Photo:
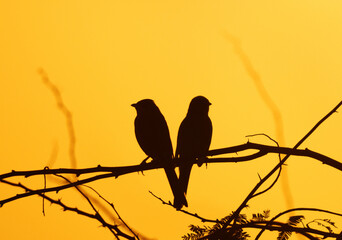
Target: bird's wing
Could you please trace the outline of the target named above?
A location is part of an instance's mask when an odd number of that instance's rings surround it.
[[[153,132],[151,131],[151,127],[148,121],[144,118],[137,116],[135,120],[135,134],[139,145],[146,155],[152,157],[154,151],[153,136]]]
[[[180,155],[184,155],[188,153],[192,147],[191,146],[193,131],[193,127],[191,121],[187,116],[182,122],[179,128],[177,139],[176,156],[179,157]]]
[[[177,141],[176,156],[184,156],[197,157],[204,154],[208,151],[211,142],[212,132],[212,125],[211,121],[209,117],[193,119],[193,118],[186,117],[182,122],[179,129]]]
[[[211,142],[212,134],[212,123],[209,117],[208,117],[206,118],[205,118],[201,121],[201,125],[199,130],[200,132],[200,137],[198,137],[198,151],[199,156],[207,154]]]
[[[163,116],[159,116],[147,117],[141,118],[143,117],[137,117],[135,121],[135,132],[137,140],[140,146],[145,153],[147,155],[153,158],[167,158],[172,157],[173,153],[171,139],[170,141],[170,136],[167,124]]]

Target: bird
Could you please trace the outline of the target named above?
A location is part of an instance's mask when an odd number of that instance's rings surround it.
[[[167,122],[159,109],[152,99],[143,99],[136,103],[131,105],[136,109],[137,115],[134,122],[136,139],[140,147],[147,156],[152,158],[152,161],[156,161],[164,165],[164,169],[174,196],[174,202],[183,202],[187,204],[184,194],[179,185],[178,179],[173,162],[173,149]],[[177,210],[179,209],[174,205]]]
[[[186,117],[182,121],[178,131],[176,152],[175,155],[176,158],[180,159],[179,172],[179,184],[185,196],[187,192],[191,169],[194,161],[199,158],[205,157],[208,151],[211,142],[212,134],[212,124],[211,120],[208,115],[210,103],[208,99],[202,96],[196,96],[191,100]],[[176,205],[187,206],[185,202],[184,203],[180,202],[175,204]],[[181,198],[176,200],[182,200]]]

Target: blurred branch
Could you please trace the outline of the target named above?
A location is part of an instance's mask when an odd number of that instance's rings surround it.
[[[238,208],[229,218],[222,228],[222,231],[225,231],[225,229],[234,219],[234,225],[236,224],[236,220],[242,210],[247,204],[251,198],[253,198],[256,192],[261,186],[264,183],[282,166],[291,155],[292,154],[287,154],[267,175],[256,184],[256,185],[241,204]],[[318,122],[315,125],[297,144],[293,147],[293,150],[296,150],[313,132],[328,118],[334,113],[338,111],[336,110],[342,105],[342,101],[341,101],[327,114]],[[220,234],[220,231],[210,234],[205,237],[202,238],[204,239],[211,239],[215,238],[215,236]]]
[[[276,139],[280,144],[281,146],[285,146],[284,128],[282,115],[281,112],[269,93],[268,92],[263,83],[262,79],[257,71],[253,65],[249,57],[245,52],[241,45],[240,41],[235,37],[227,32],[224,32],[224,37],[233,45],[235,52],[240,59],[247,73],[253,81],[260,96],[264,103],[270,111],[273,117],[274,122],[275,126]],[[292,208],[294,203],[293,202],[293,198],[290,187],[289,182],[287,171],[285,170],[282,175],[282,182],[281,180],[283,191],[283,195],[286,202],[288,208]],[[277,178],[275,182],[279,179]]]
[[[69,136],[69,155],[72,169],[77,167],[76,155],[75,152],[76,140],[75,129],[73,123],[72,113],[71,112],[64,103],[61,93],[57,86],[52,83],[49,78],[45,71],[43,69],[39,69],[38,72],[41,76],[44,83],[52,92],[55,98],[58,107],[64,115],[66,119],[68,132]]]
[[[105,221],[90,199],[80,188],[80,186],[75,186],[76,190],[85,198],[95,213],[96,217],[97,215],[97,220],[103,224]],[[107,226],[106,226],[113,235],[119,240],[120,233],[117,233]],[[61,175],[56,174],[54,175],[62,179],[69,183],[73,183],[69,179]],[[128,238],[131,239],[133,238]]]
[[[71,163],[71,168],[76,168],[77,164],[75,149],[76,143],[76,137],[75,130],[73,122],[72,114],[63,100],[62,95],[60,91],[56,85],[52,83],[45,71],[43,69],[39,69],[38,72],[41,76],[44,83],[52,92],[55,98],[58,108],[63,114],[65,116],[69,139],[69,156]],[[93,202],[97,204],[100,208],[108,214],[108,209],[101,203],[95,198],[80,189],[79,187],[75,186],[75,187],[89,203],[93,207],[94,211],[99,211],[94,209]],[[56,143],[54,146],[50,159],[49,163],[46,165],[48,166],[52,165],[56,160],[58,144]],[[118,213],[114,208],[114,210],[119,217],[119,218],[124,224],[134,235],[138,239],[140,238],[129,228],[127,224],[123,222]],[[53,174],[56,176],[62,178],[70,184],[73,182],[62,175]],[[71,176],[74,182],[77,176]],[[44,197],[43,199],[43,215],[44,213]],[[97,191],[98,196],[105,200]],[[44,175],[44,183],[46,183],[45,173]],[[116,233],[112,232],[114,235]],[[43,187],[46,188],[46,185]],[[91,190],[95,191],[94,189]],[[45,168],[48,169],[48,167]]]
[[[108,200],[103,197],[100,193],[93,188],[89,186],[85,185],[83,185],[83,186],[88,188],[95,192],[98,196],[99,197],[103,200],[110,206],[111,206],[111,207],[118,217],[119,220],[124,224],[125,228],[131,232],[136,238],[138,240],[140,239],[138,235],[133,231],[131,227],[128,226],[128,225],[122,218],[114,206],[114,204],[109,202]],[[145,239],[145,237],[142,238]]]
[[[124,237],[125,239],[134,240],[135,238],[128,235],[124,233],[120,230],[118,225],[113,225],[106,222],[97,212],[94,214],[89,213],[81,210],[76,207],[70,207],[63,203],[60,199],[56,200],[42,193],[37,193],[37,195],[47,200],[52,204],[54,204],[58,205],[62,207],[64,211],[69,211],[74,212],[80,215],[97,220],[101,223],[103,227],[106,227],[111,230],[111,232],[115,231],[116,235]],[[27,187],[20,183],[14,183],[6,180],[2,180],[3,183],[7,184],[12,186],[21,188],[28,192],[34,191],[34,190]]]
[[[259,195],[263,194],[271,189],[276,183],[279,179],[282,172],[282,165],[279,169],[278,173],[276,177],[270,186],[269,186],[265,189],[253,195],[253,197],[255,197]],[[247,135],[246,137],[262,136],[265,136],[272,141],[277,145],[278,148],[279,146],[278,142],[266,134],[262,133],[260,134]],[[279,152],[278,156],[280,162],[281,160],[281,154]]]

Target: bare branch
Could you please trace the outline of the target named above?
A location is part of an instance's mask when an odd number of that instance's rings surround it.
[[[278,222],[274,222],[270,225],[266,225],[270,222],[268,221],[264,221],[266,222],[252,222],[245,224],[237,224],[238,229],[239,228],[257,228],[265,230],[277,231],[281,232],[285,231],[294,232],[298,233],[310,239],[318,240],[317,239],[317,238],[310,235],[309,234],[309,233],[316,234],[323,236],[325,237],[323,238],[329,237],[336,238],[339,234],[326,232],[315,229],[309,228],[297,227],[291,226],[285,223]],[[202,238],[205,239],[207,238]]]
[[[137,239],[138,240],[140,239],[138,235],[134,232],[122,218],[114,206],[114,204],[109,202],[108,200],[103,197],[100,193],[93,188],[89,186],[85,185],[83,185],[83,186],[88,188],[92,190],[93,191],[111,207],[117,215],[119,219],[124,225]]]
[[[292,154],[287,154],[265,177],[260,181],[256,184],[256,185],[241,204],[236,211],[232,214],[228,220],[224,225],[222,229],[225,229],[240,213],[242,209],[246,206],[248,202],[263,183],[273,175],[286,161],[291,155]],[[317,123],[315,125],[293,148],[294,150],[298,148],[318,127],[328,118],[334,113],[336,112],[338,108],[342,105],[342,101],[338,104],[327,114]],[[215,233],[207,236],[202,239],[209,239],[214,236],[212,235],[220,234],[217,232]]]
[[[27,177],[36,175],[61,174],[74,174],[79,175],[89,173],[110,172],[79,180],[60,186],[36,190],[17,195],[0,201],[0,205],[25,197],[40,193],[56,191],[57,192],[69,188],[101,179],[113,177],[117,178],[119,176],[130,173],[145,171],[153,169],[164,168],[162,164],[153,161],[145,164],[117,167],[105,167],[99,166],[94,168],[74,169],[63,168],[59,169],[48,169],[28,171],[14,171],[0,175],[0,181],[10,177],[24,176]],[[271,146],[247,142],[246,144],[225,148],[213,150],[209,151],[208,156],[211,156],[229,153],[233,153],[250,149],[259,150],[258,152],[247,156],[223,158],[210,158],[202,160],[205,163],[240,162],[255,159],[268,153],[282,153],[288,155],[282,161],[282,163],[291,155],[311,157],[320,161],[323,163],[340,170],[342,170],[342,163],[316,152],[307,149],[303,150]],[[175,167],[181,165],[181,160],[175,158],[174,163]],[[283,164],[279,163],[275,170]],[[198,163],[195,160],[193,164]]]
[[[275,220],[283,215],[284,215],[291,212],[300,211],[313,211],[326,213],[342,217],[342,214],[334,212],[321,209],[313,208],[292,208],[294,209],[289,209],[278,214],[269,221],[268,224],[272,224]],[[266,229],[262,229],[258,234],[255,239],[256,240],[258,240],[262,234],[265,230]]]
[[[282,165],[279,169],[278,173],[275,179],[269,187],[268,187],[264,190],[254,194],[252,198],[257,197],[259,195],[263,194],[271,189],[276,183],[279,179],[282,171]],[[259,134],[248,135],[245,137],[252,137],[260,135],[265,136],[272,141],[277,145],[278,148],[279,146],[279,145],[277,141],[272,138],[269,135],[263,133]],[[279,152],[278,156],[280,162],[281,160],[281,154]]]
[[[199,219],[203,222],[207,222],[216,223],[220,222],[219,220],[215,220],[204,218],[200,216],[196,213],[192,213],[183,209],[179,209],[181,210],[176,210],[182,212],[186,214]],[[174,205],[169,202],[164,201],[163,199],[155,195],[153,192],[149,191],[150,194],[154,197],[161,201],[163,205],[164,204],[170,206],[174,208]]]
[[[322,162],[324,164],[328,165],[342,171],[342,163],[324,155],[308,149],[295,149],[284,147],[269,146],[250,142],[247,143],[231,147],[212,150],[208,152],[207,156],[215,156],[219,155],[239,152],[247,150],[259,150],[255,153],[250,155],[238,157],[210,158],[204,159],[202,163],[218,163],[225,162],[227,163],[232,162],[236,163],[237,162],[247,161],[255,159],[270,153],[277,153],[298,156],[303,156],[312,158]],[[48,169],[24,171],[14,171],[0,175],[0,180],[12,177],[22,176],[27,177],[46,174],[75,174],[79,176],[84,174],[106,172],[112,174],[106,177],[117,177],[125,174],[150,170],[154,169],[163,168],[162,164],[157,163],[152,161],[153,162],[138,165],[115,167],[103,167],[99,165],[96,167],[90,168],[76,169],[70,168]],[[174,167],[179,166],[182,162],[178,159],[174,159]],[[193,164],[197,163],[195,160]]]
[[[130,240],[134,240],[134,237],[132,237],[122,232],[117,225],[113,225],[108,223],[101,218],[98,214],[92,214],[81,210],[75,207],[70,207],[63,203],[60,199],[56,200],[46,195],[44,195],[41,193],[36,194],[41,197],[43,197],[47,200],[52,204],[54,204],[58,205],[62,207],[64,211],[71,211],[83,216],[91,218],[101,222],[102,226],[112,230],[116,230],[117,234],[125,238]],[[12,186],[18,187],[23,189],[28,192],[33,191],[35,191],[27,187],[20,183],[14,183],[6,180],[2,180],[2,182]]]
[[[79,186],[75,186],[76,190],[85,198],[95,213],[98,217],[98,219],[101,223],[105,222],[105,221],[90,199],[80,188]],[[67,178],[61,175],[56,174],[54,175],[60,178],[61,178],[67,182],[71,184],[73,182]],[[116,238],[119,239],[119,234],[113,231],[113,229],[107,227]]]

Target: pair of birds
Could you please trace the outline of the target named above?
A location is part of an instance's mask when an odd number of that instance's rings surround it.
[[[210,103],[207,98],[200,96],[196,96],[190,103],[186,117],[182,122],[179,129],[178,134],[176,152],[176,157],[182,161],[179,167],[179,179],[177,176],[172,162],[173,158],[173,150],[168,127],[164,117],[152,99],[144,99],[132,105],[137,110],[137,116],[135,120],[135,132],[136,138],[141,148],[147,156],[152,158],[153,160],[162,162],[166,174],[172,191],[174,196],[174,207],[178,210],[184,206],[188,206],[186,196],[191,169],[194,162],[197,158],[205,157],[209,149],[212,135],[212,124],[208,114]]]

